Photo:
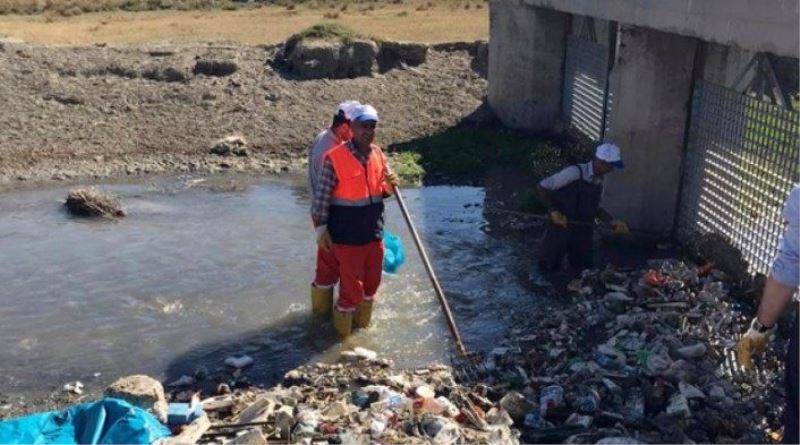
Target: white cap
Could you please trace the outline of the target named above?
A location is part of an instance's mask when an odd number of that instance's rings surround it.
[[[616,168],[620,169],[624,168],[624,164],[621,158],[621,153],[620,148],[616,145],[612,143],[604,143],[597,147],[595,155],[597,158],[610,164]]]
[[[345,118],[349,120],[352,120],[354,112],[357,108],[361,107],[361,103],[355,100],[350,100],[343,102],[338,105],[336,110],[336,114],[343,113]]]
[[[358,122],[373,121],[378,122],[379,118],[377,110],[371,105],[366,104],[357,108],[354,112],[352,122]]]

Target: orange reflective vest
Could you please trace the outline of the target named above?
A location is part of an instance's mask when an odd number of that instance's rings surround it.
[[[383,196],[386,189],[385,182],[386,160],[380,148],[376,144],[372,146],[366,165],[362,164],[351,152],[347,142],[328,151],[325,157],[331,161],[338,182],[332,192],[329,216],[327,223],[328,230],[334,243],[350,245],[363,245],[383,238],[384,210]]]

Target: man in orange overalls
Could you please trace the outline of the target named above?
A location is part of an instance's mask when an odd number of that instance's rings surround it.
[[[353,111],[362,105],[358,102],[350,100],[338,105],[330,127],[319,134],[315,139],[309,152],[308,167],[308,177],[310,194],[313,199],[316,193],[318,178],[323,166],[324,157],[328,151],[337,146],[350,140],[352,136],[350,125]],[[311,286],[311,295],[312,311],[315,315],[328,316],[331,312],[333,304],[333,289],[339,279],[339,269],[337,261],[331,251],[318,248],[314,280]]]
[[[384,198],[392,194],[394,185],[398,183],[397,177],[390,170],[382,150],[374,143],[376,125],[379,120],[377,111],[371,105],[364,105],[354,110],[351,122],[352,140],[336,147],[326,153],[322,170],[319,175],[312,211],[320,249],[332,252],[339,265],[340,283],[340,295],[333,312],[333,326],[341,338],[349,336],[353,328],[364,328],[369,325],[377,291],[381,280],[383,252]]]

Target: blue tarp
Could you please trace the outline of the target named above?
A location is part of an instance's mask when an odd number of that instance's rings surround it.
[[[170,436],[170,431],[151,414],[122,400],[107,398],[100,401],[73,406],[63,411],[50,411],[10,420],[0,421],[0,444],[150,444],[160,439]]]
[[[384,229],[384,239],[383,237],[384,247],[383,271],[390,274],[396,273],[405,261],[404,249],[401,240],[387,229]]]

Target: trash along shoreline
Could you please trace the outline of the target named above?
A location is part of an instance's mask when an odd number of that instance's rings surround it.
[[[585,271],[569,285],[565,300],[535,317],[521,313],[519,323],[491,350],[482,355],[411,370],[394,369],[391,359],[360,348],[344,353],[337,364],[309,364],[287,372],[281,385],[264,389],[247,381],[247,370],[253,360],[246,356],[229,357],[224,375],[211,375],[201,366],[192,374],[165,385],[144,376],[124,378],[108,387],[104,395],[120,398],[163,417],[167,401],[171,411],[180,408],[189,438],[200,443],[433,443],[444,444],[467,443],[768,443],[780,440],[783,372],[779,360],[780,340],[757,365],[758,372],[744,372],[734,363],[733,346],[749,315],[730,295],[731,279],[718,269],[702,268],[676,260],[652,260],[642,269],[612,269]],[[83,385],[69,384],[51,406],[28,405],[0,413],[20,415],[38,408],[53,409],[74,402]],[[144,390],[125,380],[148,380]],[[181,432],[180,424],[171,426],[174,434]]]

